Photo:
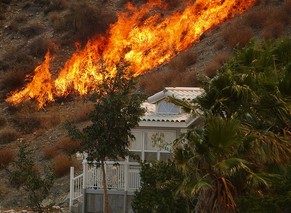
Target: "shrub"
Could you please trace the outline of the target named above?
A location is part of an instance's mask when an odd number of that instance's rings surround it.
[[[56,156],[58,153],[57,147],[54,145],[48,145],[44,147],[43,151],[45,158],[50,159]]]
[[[15,130],[9,127],[7,127],[1,130],[0,131],[0,144],[6,144],[11,142],[15,140],[19,137],[19,133]]]
[[[25,23],[26,22],[28,17],[27,16],[26,14],[22,13],[18,14],[17,14],[14,19],[14,21],[16,21],[18,23]]]
[[[31,38],[36,36],[42,33],[44,30],[43,26],[39,23],[33,23],[26,26],[22,27],[19,29],[19,33],[27,38]]]
[[[253,32],[251,28],[246,26],[242,26],[241,23],[236,23],[227,27],[223,30],[222,35],[226,41],[228,46],[231,48],[233,48],[238,45],[241,48],[245,46],[253,36]]]
[[[43,57],[48,50],[50,45],[50,43],[48,39],[40,36],[40,37],[35,38],[28,46],[29,54],[30,54],[36,57]]]
[[[55,156],[53,160],[54,162],[54,168],[56,177],[61,177],[69,173],[71,165],[72,166],[76,166],[76,160],[74,160],[65,154],[60,154],[56,156]]]
[[[35,211],[39,212],[43,212],[42,202],[48,195],[51,187],[52,187],[54,179],[54,175],[52,169],[49,167],[43,167],[40,171],[40,168],[34,163],[34,159],[32,158],[32,154],[33,150],[25,143],[21,143],[19,147],[19,151],[16,159],[13,163],[11,167],[8,171],[9,173],[9,180],[12,186],[16,187],[18,190],[21,186],[25,190],[28,198],[28,205]]]
[[[87,41],[87,39],[97,34],[101,34],[105,33],[108,28],[110,24],[116,21],[117,17],[115,13],[109,13],[106,11],[101,9],[102,5],[97,6],[93,7],[87,3],[82,1],[78,2],[70,3],[69,12],[61,19],[61,23],[55,24],[53,25],[58,27],[59,30],[64,31],[70,31],[73,35],[71,38],[74,40]]]
[[[19,128],[21,132],[28,134],[33,132],[41,127],[41,121],[40,117],[36,115],[22,114],[17,114],[12,118],[12,122],[13,122],[15,126]]]
[[[49,114],[42,116],[40,116],[41,123],[41,127],[47,129],[52,128],[50,127],[54,127],[60,124],[61,123],[61,119],[59,114],[57,113],[49,113]]]
[[[57,148],[68,154],[74,154],[79,150],[80,146],[80,142],[72,140],[70,137],[64,137],[60,139],[59,139],[56,145]]]
[[[231,55],[231,53],[230,52],[222,51],[218,51],[212,60],[220,64],[221,65],[222,65],[230,59]]]
[[[217,74],[218,70],[221,66],[218,62],[214,61],[211,61],[207,63],[204,69],[204,73],[209,77],[212,78]]]
[[[187,67],[192,65],[196,63],[198,57],[197,57],[196,53],[193,53],[188,50],[189,51],[184,51],[182,52],[177,56],[170,61],[169,64],[171,68],[177,70],[181,71],[185,71]]]
[[[13,150],[8,148],[2,148],[4,149],[0,149],[0,169],[3,168],[7,167],[9,163],[11,163],[15,158],[15,154]]]
[[[68,119],[72,122],[76,123],[85,121],[89,120],[89,115],[94,109],[94,105],[91,103],[85,103],[87,104],[82,104],[81,106],[77,108],[77,111],[72,114],[70,119]]]
[[[289,23],[289,19],[287,13],[283,10],[279,8],[267,7],[260,7],[258,8],[251,11],[253,12],[248,13],[246,16],[245,20],[245,24],[253,28],[260,28],[258,29],[264,28],[268,25],[274,23],[274,22],[278,22],[283,24],[285,25]]]
[[[291,12],[291,0],[285,0],[284,4],[284,8],[287,13],[287,14],[291,15],[290,10]]]
[[[24,85],[25,77],[26,73],[22,70],[11,70],[13,71],[9,71],[1,75],[1,79],[2,78],[0,82],[0,89],[4,89],[7,91],[11,91],[19,88]]]
[[[270,24],[264,28],[264,30],[262,32],[262,37],[265,39],[275,39],[283,35],[285,30],[284,28],[285,28],[283,24],[278,22],[273,22],[275,23]]]
[[[0,116],[0,129],[6,126],[7,122],[6,123],[6,118],[2,116]]]
[[[46,14],[53,11],[60,11],[66,9],[68,6],[68,4],[67,0],[50,0],[50,2],[48,6],[47,7],[44,12],[46,13],[44,14]]]

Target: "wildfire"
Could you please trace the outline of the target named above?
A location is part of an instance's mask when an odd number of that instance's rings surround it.
[[[155,14],[149,17],[150,12],[155,8],[164,6],[161,0],[151,0],[139,8],[137,8],[128,3],[126,12],[119,13],[117,22],[111,26],[106,34],[95,39],[90,39],[83,49],[79,48],[65,64],[58,77],[53,80],[49,71],[50,55],[48,52],[45,61],[35,69],[35,74],[32,80],[23,90],[15,92],[6,101],[13,104],[17,104],[30,99],[35,99],[38,103],[39,109],[47,103],[55,100],[56,98],[65,96],[73,91],[81,95],[85,94],[98,88],[96,86],[100,80],[100,75],[98,71],[103,63],[110,72],[114,72],[115,65],[119,62],[121,58],[130,63],[132,69],[137,76],[163,63],[168,61],[181,51],[186,49],[196,42],[205,31],[243,12],[254,4],[256,0],[196,0],[193,4],[189,4],[182,12],[175,12],[170,16],[164,17],[160,14]]]

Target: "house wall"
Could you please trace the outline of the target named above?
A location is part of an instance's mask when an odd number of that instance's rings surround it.
[[[132,207],[131,206],[131,202],[134,196],[134,193],[132,192],[121,190],[110,190],[108,191],[109,199],[109,203],[110,213],[133,213]],[[103,190],[97,190],[87,189],[86,192],[85,203],[84,207],[83,212],[90,213],[103,213],[104,211],[104,203]]]
[[[132,130],[133,135],[135,136],[135,140],[132,141],[128,149],[133,153],[139,156],[141,160],[151,161],[156,160],[166,160],[171,158],[171,154],[173,142],[180,134],[182,130],[175,128],[153,128],[137,128]],[[135,161],[134,159],[130,158],[129,159],[130,162]]]

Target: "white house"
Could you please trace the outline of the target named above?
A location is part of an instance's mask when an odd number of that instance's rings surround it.
[[[171,150],[173,141],[183,132],[192,127],[201,124],[201,119],[183,111],[181,107],[167,101],[167,97],[174,97],[177,99],[190,101],[202,93],[202,89],[195,87],[167,87],[162,91],[157,93],[147,99],[143,106],[146,110],[145,114],[141,119],[139,126],[132,130],[135,140],[130,143],[129,151],[139,156],[142,161],[166,160],[172,158]],[[137,161],[127,156],[126,161],[114,162],[106,161],[106,174],[109,191],[109,197],[115,201],[110,203],[111,213],[132,212],[130,202],[134,192],[139,189],[140,185],[140,175],[139,177],[140,166]],[[100,169],[84,160],[83,163],[83,173],[74,178],[74,171],[71,167],[70,190],[70,207],[72,207],[74,200],[81,199],[83,204],[82,212],[103,212],[103,200],[102,177]]]

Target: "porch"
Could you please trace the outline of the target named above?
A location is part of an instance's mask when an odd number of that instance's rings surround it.
[[[82,202],[82,212],[103,212],[104,206],[102,174],[101,168],[98,161],[88,162],[87,160],[83,160],[82,164],[83,168],[82,174],[75,176],[74,167],[71,167],[70,174],[70,190],[69,203],[70,211],[72,211],[72,208],[77,201]],[[106,177],[108,190],[109,198],[115,201],[113,203],[110,207],[113,211],[110,212],[122,212],[126,213],[131,211],[130,201],[133,196],[135,191],[140,188],[140,176],[139,172],[141,167],[139,163],[135,162],[131,162],[121,161],[117,162],[111,161],[106,161],[105,164]]]

